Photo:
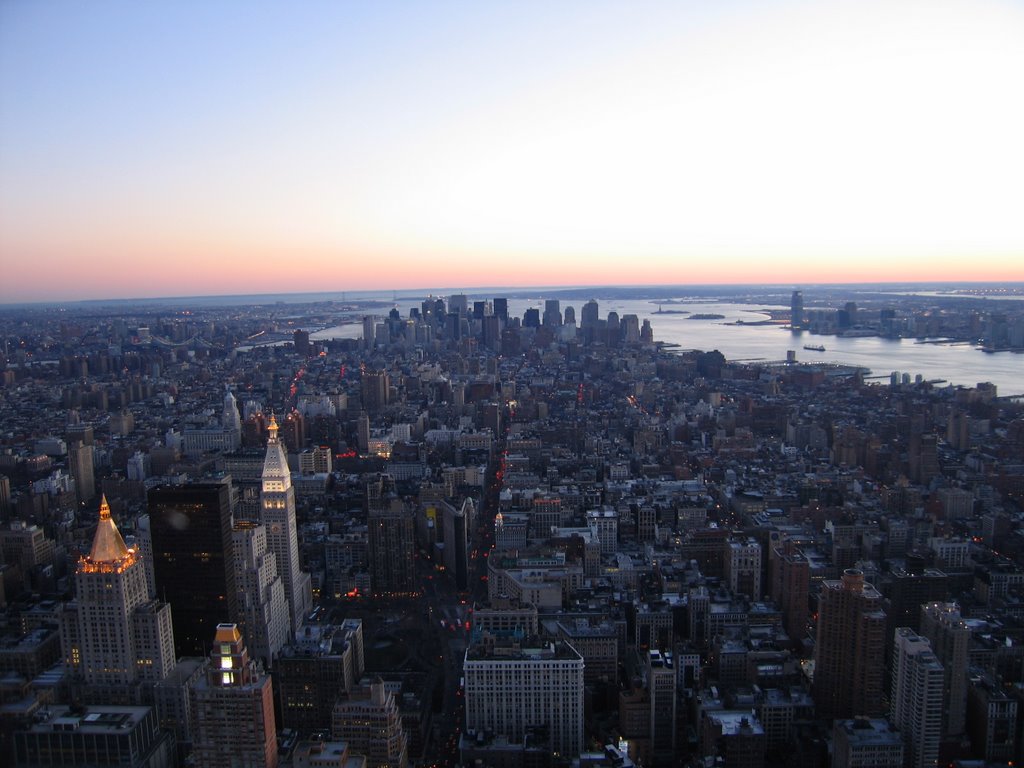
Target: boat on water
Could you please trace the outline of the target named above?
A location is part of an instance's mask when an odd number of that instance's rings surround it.
[[[822,345],[804,345],[803,349],[807,350],[819,352],[824,352],[826,348]]]

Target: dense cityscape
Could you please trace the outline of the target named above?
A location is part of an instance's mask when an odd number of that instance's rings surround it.
[[[578,289],[526,303],[509,294],[363,298],[119,301],[0,308],[0,751],[16,766],[270,766],[370,768],[459,765],[504,768],[971,766],[1008,765],[1024,759],[1024,378],[1012,392],[979,376],[972,385],[854,363],[806,360],[838,339],[878,337],[971,347],[981,373],[989,359],[1018,361],[1024,342],[1024,300],[1015,286],[981,304],[972,287],[939,295],[800,290],[746,297],[752,307],[783,304],[754,323],[790,346],[785,359],[736,359],[702,344],[702,330],[721,316],[692,310],[679,288],[632,292],[650,298],[648,315],[610,311]],[[693,318],[691,344],[665,343],[657,323],[677,313]]]

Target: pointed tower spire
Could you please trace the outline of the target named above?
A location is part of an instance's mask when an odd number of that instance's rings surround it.
[[[119,563],[134,558],[134,554],[128,549],[111,516],[110,508],[104,494],[101,502],[99,516],[99,521],[87,562],[94,565]]]
[[[271,413],[268,428],[269,437],[268,444],[276,444],[278,441],[278,427],[275,415],[272,411]]]

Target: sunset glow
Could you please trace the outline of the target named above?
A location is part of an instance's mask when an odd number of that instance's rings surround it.
[[[930,2],[780,2],[364,5],[336,3],[254,4],[6,3],[0,12],[0,302],[113,297],[498,285],[1024,280],[1024,101],[1018,97],[1024,64],[1024,5],[986,0]]]

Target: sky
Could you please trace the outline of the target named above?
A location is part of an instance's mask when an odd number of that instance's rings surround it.
[[[0,0],[0,303],[44,300],[499,285],[1024,281],[1024,2],[984,0],[736,0],[653,2],[272,2]]]

